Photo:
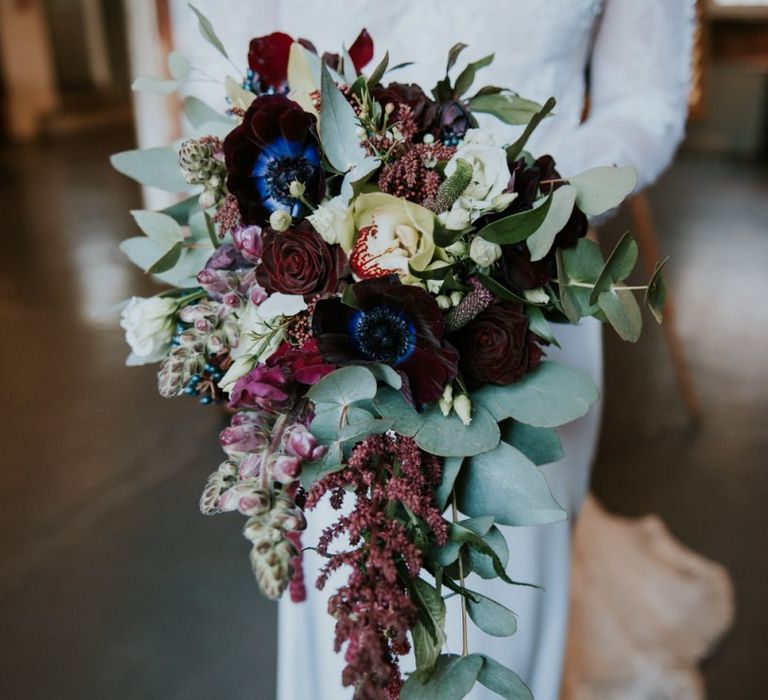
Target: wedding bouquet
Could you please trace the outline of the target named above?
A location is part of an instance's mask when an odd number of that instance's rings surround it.
[[[627,234],[604,261],[597,244],[585,238],[589,219],[617,206],[637,184],[633,168],[604,167],[564,178],[549,155],[536,158],[524,150],[529,135],[556,105],[553,98],[541,106],[504,88],[487,86],[470,93],[477,72],[492,61],[491,55],[455,71],[464,44],[451,48],[445,73],[428,95],[419,85],[390,82],[388,55],[367,75],[360,71],[373,57],[372,39],[364,30],[347,51],[319,56],[310,42],[277,33],[251,40],[247,75],[222,82],[228,103],[221,113],[191,96],[183,102],[194,136],[172,147],[123,152],[112,157],[115,168],[144,184],[172,191],[200,190],[165,210],[132,212],[142,234],[120,246],[130,259],[170,288],[150,299],[131,298],[122,315],[133,364],[160,361],[158,387],[162,397],[188,395],[229,408],[231,420],[219,437],[226,458],[209,479],[200,503],[204,514],[238,510],[244,517],[253,571],[263,594],[276,599],[287,589],[296,602],[303,600],[302,547],[312,548],[326,560],[317,587],[342,568],[347,582],[330,595],[329,610],[336,622],[335,649],[345,649],[344,683],[360,698],[463,698],[477,681],[507,699],[531,697],[520,677],[489,657],[469,652],[465,635],[462,655],[444,654],[445,597],[460,595],[463,615],[490,635],[511,636],[517,627],[514,612],[473,590],[473,577],[514,582],[506,572],[510,553],[499,525],[533,526],[565,519],[538,466],[563,457],[555,428],[584,415],[598,396],[594,384],[577,371],[545,359],[547,347],[558,343],[551,324],[592,316],[610,323],[623,339],[637,339],[642,318],[633,291],[640,289],[658,319],[665,292],[659,269],[645,288],[624,285],[637,260],[637,246]],[[170,79],[139,77],[134,87],[168,94],[197,71],[177,52],[169,56]],[[301,542],[301,533],[314,508],[327,496],[338,514],[317,541]],[[515,142],[503,144],[477,121],[480,113],[523,128]],[[414,648],[417,668],[403,684],[397,658]],[[207,19],[196,10],[203,36],[226,57],[226,51]]]

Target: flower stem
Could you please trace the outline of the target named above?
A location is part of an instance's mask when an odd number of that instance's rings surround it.
[[[469,652],[468,647],[468,627],[466,599],[462,594],[461,599],[462,635],[462,656],[467,656]],[[452,521],[454,524],[458,521],[456,492],[455,487],[452,491]],[[463,590],[465,587],[463,561],[460,550],[458,561],[459,575],[460,585]]]
[[[641,291],[647,289],[647,285],[637,285],[633,286],[619,285],[613,285],[611,288],[616,291]],[[565,286],[577,287],[589,289],[595,289],[595,284],[574,281],[570,280]],[[559,285],[563,286],[562,282],[558,280],[553,280]]]

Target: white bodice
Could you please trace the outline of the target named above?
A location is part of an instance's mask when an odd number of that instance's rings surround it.
[[[479,72],[476,85],[496,84],[541,102],[554,95],[557,99],[556,116],[545,121],[529,144],[533,153],[551,152],[564,176],[601,164],[636,165],[642,184],[648,184],[666,167],[683,134],[686,113],[694,0],[258,0],[203,0],[197,5],[208,14],[235,62],[245,64],[248,39],[278,29],[311,40],[320,51],[337,51],[343,42],[349,45],[363,26],[369,30],[375,42],[374,65],[388,49],[392,65],[411,60],[415,64],[390,75],[393,80],[418,82],[428,90],[443,75],[448,48],[460,41],[469,45],[460,62],[495,52],[494,64]],[[198,37],[194,18],[183,0],[173,0],[176,40],[184,52],[215,75],[233,71]],[[591,63],[590,117],[581,125],[584,100],[586,67]],[[513,140],[516,130],[495,123],[505,139]]]

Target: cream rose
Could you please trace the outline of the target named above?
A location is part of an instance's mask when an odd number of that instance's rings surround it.
[[[175,316],[178,306],[177,302],[171,298],[156,297],[148,298],[132,297],[122,312],[120,324],[125,331],[125,338],[132,351],[126,362],[129,365],[141,365],[161,361],[169,349],[175,325]]]

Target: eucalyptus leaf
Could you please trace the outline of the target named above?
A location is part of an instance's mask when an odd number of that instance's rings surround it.
[[[402,387],[403,380],[401,375],[389,365],[381,363],[371,364],[366,366],[374,375],[378,381],[383,382],[394,389],[399,391]]]
[[[177,242],[164,254],[147,269],[147,273],[152,274],[157,274],[166,272],[174,267],[180,259],[183,247],[183,243]]]
[[[381,386],[378,390],[373,400],[374,406],[381,416],[392,421],[392,429],[399,434],[408,437],[413,437],[423,425],[424,420],[412,405],[408,403],[400,392],[389,386]]]
[[[191,68],[189,60],[183,55],[176,51],[172,51],[168,54],[167,61],[168,68],[172,77],[177,80],[182,80],[187,77]]]
[[[469,568],[480,577],[487,580],[499,577],[492,557],[487,553],[482,552],[476,547],[471,546],[467,551]],[[482,536],[487,545],[495,554],[501,567],[505,569],[509,561],[509,549],[506,539],[501,531],[494,525],[486,534]]]
[[[342,430],[351,426],[353,431],[358,430],[365,431],[375,418],[371,413],[361,408],[354,406],[341,405],[337,403],[316,403],[314,417],[309,427],[310,431],[319,442],[326,444],[336,441],[345,441],[341,434]]]
[[[324,377],[309,389],[307,395],[313,402],[335,403],[343,406],[347,406],[359,400],[372,399],[376,396],[377,390],[376,378],[372,372],[365,367],[352,365],[338,369]]]
[[[185,181],[178,164],[178,155],[171,147],[156,147],[154,148],[133,150],[121,152],[111,156],[110,161],[116,170],[144,185],[172,192],[181,192],[189,190],[189,184]]]
[[[354,66],[354,63],[346,47],[342,47],[341,65],[342,71],[342,76],[347,85],[351,85],[357,80],[357,73]]]
[[[552,203],[552,195],[548,195],[536,202],[533,209],[518,212],[496,220],[479,230],[478,234],[484,239],[501,245],[518,243],[529,237],[542,226],[547,216]]]
[[[543,465],[553,463],[562,459],[564,454],[560,438],[554,428],[545,428],[528,425],[517,421],[510,421],[503,427],[502,434],[504,441],[510,444],[527,456],[535,465]]]
[[[578,191],[576,202],[577,206],[588,216],[597,216],[619,205],[628,195],[632,193],[637,185],[637,174],[634,167],[624,167],[609,166],[594,168],[567,179]]]
[[[160,213],[167,215],[174,219],[177,223],[183,226],[189,224],[190,218],[195,211],[199,211],[199,197],[195,195],[160,210]]]
[[[473,592],[475,600],[466,600],[467,612],[474,623],[487,634],[497,637],[506,637],[514,635],[517,630],[517,618],[513,612],[499,603],[478,593]]]
[[[477,679],[481,684],[505,700],[534,700],[533,694],[519,676],[509,669],[486,655],[482,655],[483,665]]]
[[[204,125],[210,122],[221,122],[228,125],[231,129],[236,126],[235,122],[224,114],[218,111],[197,97],[191,96],[184,99],[184,113],[192,126],[196,128]]]
[[[530,136],[543,119],[547,117],[556,105],[556,101],[554,97],[550,97],[538,112],[532,116],[520,137],[506,149],[507,157],[508,161],[513,161],[517,159],[523,151]]]
[[[212,24],[208,18],[204,15],[195,7],[193,5],[189,4],[190,9],[197,15],[199,31],[203,37],[226,58],[229,58],[224,46],[214,30]]]
[[[368,156],[358,163],[352,166],[346,174],[342,182],[340,194],[345,202],[349,203],[352,198],[361,192],[363,187],[368,180],[379,167],[382,161],[377,158]]]
[[[663,318],[663,312],[666,299],[666,284],[662,272],[662,270],[669,258],[664,260],[657,262],[645,293],[645,301],[648,305],[651,312],[657,322],[662,324]]]
[[[136,92],[144,92],[161,95],[169,95],[179,89],[181,81],[173,79],[168,79],[151,76],[141,75],[134,79],[131,85],[131,89]]]
[[[440,655],[436,662],[434,672],[424,684],[419,674],[412,674],[401,689],[400,700],[462,700],[472,689],[483,665],[483,658],[477,655],[460,656],[454,655]]]
[[[635,342],[639,339],[642,328],[642,316],[640,308],[632,292],[624,289],[612,289],[600,294],[598,298],[598,306],[605,315],[613,328],[624,341]]]
[[[522,97],[514,93],[502,92],[501,93],[476,95],[467,102],[473,112],[487,113],[492,115],[504,122],[511,125],[520,125],[527,124],[535,113],[542,109],[540,104]]]
[[[540,525],[561,521],[567,517],[566,513],[553,498],[543,474],[524,454],[505,442],[501,442],[494,450],[472,457],[462,471],[458,484],[457,492],[460,510],[469,516],[491,515],[498,524],[518,526]]]
[[[447,457],[443,459],[440,485],[435,491],[434,497],[437,508],[442,512],[447,507],[454,484],[459,473],[464,460],[464,457]]]
[[[550,325],[541,309],[534,305],[528,304],[525,309],[529,320],[529,331],[537,335],[556,347],[561,347],[553,333]]]
[[[634,268],[638,255],[638,248],[636,243],[627,231],[620,239],[609,256],[594,286],[589,299],[589,304],[597,304],[598,296],[611,288],[612,283],[622,281],[627,278]]]
[[[144,234],[155,242],[163,249],[167,249],[176,243],[184,240],[184,234],[178,223],[170,216],[159,212],[148,210],[133,210],[131,213],[134,219]]]
[[[447,457],[475,455],[492,449],[498,444],[500,437],[498,425],[490,413],[481,406],[474,406],[472,412],[472,420],[469,426],[465,426],[455,413],[444,417],[438,406],[432,405],[422,415],[424,422],[414,437],[418,446],[432,454]]]
[[[367,155],[356,134],[358,123],[357,117],[352,107],[336,85],[327,67],[323,64],[321,68],[321,92],[322,96],[320,126],[320,135],[325,154],[332,166],[340,172],[345,173],[358,164],[365,160]]]
[[[556,236],[566,225],[573,211],[576,195],[576,189],[569,185],[564,185],[553,192],[551,196],[551,202],[545,218],[540,227],[526,239],[527,246],[531,254],[531,261],[537,261],[543,259],[551,249]]]
[[[603,257],[599,247],[595,242],[582,237],[574,247],[561,249],[563,270],[567,279],[585,283],[595,283],[599,277],[605,265]]]
[[[483,406],[498,422],[510,417],[529,425],[543,427],[556,427],[570,422],[586,414],[590,407],[599,397],[597,388],[590,378],[577,370],[555,362],[546,360],[516,383],[504,386],[488,385],[473,393],[471,398],[476,406]]]

